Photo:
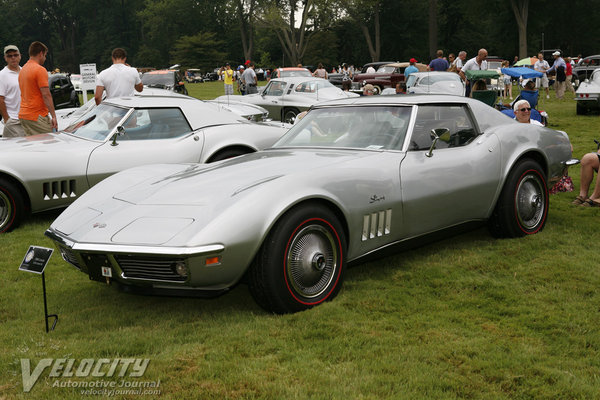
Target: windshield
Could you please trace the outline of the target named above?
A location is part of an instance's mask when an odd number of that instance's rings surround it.
[[[279,77],[308,77],[312,76],[311,72],[308,70],[281,70],[279,74]]]
[[[393,66],[387,65],[389,66],[381,66],[377,71],[378,75],[380,73],[393,73],[395,69],[395,67]]]
[[[427,85],[431,85],[438,82],[449,81],[457,81],[461,78],[456,74],[449,74],[443,73],[445,74],[436,74],[428,75],[422,78],[419,82],[419,86]]]
[[[141,79],[143,84],[147,86],[163,87],[168,86],[174,86],[174,73],[171,71],[159,71],[161,72],[144,73]]]
[[[377,150],[386,149],[400,150],[404,142],[412,108],[408,106],[385,106],[353,107],[337,107],[317,109],[311,111],[293,126],[288,133],[277,142],[273,147],[345,147]]]
[[[79,118],[63,131],[63,132],[87,139],[98,140],[105,140],[108,135],[117,127],[119,123],[128,112],[130,108],[123,108],[101,103],[100,105],[90,110]]]
[[[303,82],[297,85],[295,89],[296,92],[315,93],[316,91],[321,89],[334,87],[336,87],[327,80],[319,79],[315,80]]]

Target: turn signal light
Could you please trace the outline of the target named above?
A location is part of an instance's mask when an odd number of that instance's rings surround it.
[[[215,257],[211,257],[207,258],[205,264],[206,266],[218,264],[220,263],[221,257],[217,256]]]

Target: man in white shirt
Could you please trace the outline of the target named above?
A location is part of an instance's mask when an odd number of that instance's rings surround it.
[[[453,64],[456,66],[456,70],[457,72],[461,71],[462,68],[465,62],[467,53],[465,52],[467,51],[460,51],[457,58],[455,59]]]
[[[21,56],[18,48],[13,45],[9,45],[4,48],[4,57],[7,64],[0,72],[0,114],[4,123],[3,137],[11,137],[26,136],[22,127],[18,116],[20,107],[21,94],[18,80],[18,76],[21,69],[20,64]]]
[[[477,56],[467,61],[464,65],[459,72],[460,77],[466,82],[466,91],[465,95],[468,97],[470,93],[471,89],[470,82],[466,79],[465,71],[472,70],[486,70],[488,69],[486,60],[488,53],[486,49],[482,48],[478,52]]]
[[[534,66],[534,70],[535,70],[544,74],[541,78],[536,78],[536,88],[539,90],[540,86],[544,88],[546,93],[546,98],[549,98],[549,83],[547,75],[547,71],[550,67],[547,61],[544,60],[542,52],[537,55],[538,61],[535,62]]]
[[[143,87],[138,71],[126,64],[127,55],[124,49],[120,48],[115,48],[112,52],[112,66],[102,71],[97,77],[97,84],[95,94],[95,100],[96,104],[101,104],[103,92],[106,90],[106,99],[117,97],[134,95],[134,90],[142,93]]]

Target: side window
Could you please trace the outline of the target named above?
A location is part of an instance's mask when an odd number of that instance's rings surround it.
[[[138,109],[132,113],[123,126],[125,129],[125,133],[119,140],[150,140],[174,138],[181,136],[191,131],[191,129],[181,110],[177,108],[154,108],[152,109]]]
[[[418,108],[417,116],[410,143],[409,150],[428,150],[432,144],[431,131],[434,129],[445,128],[449,130],[449,134],[439,139],[436,145],[436,149],[467,146],[477,135],[474,125],[464,105],[425,105]]]
[[[281,81],[272,81],[268,84],[270,85],[265,89],[264,94],[268,96],[282,96],[284,92],[286,85],[286,83]]]

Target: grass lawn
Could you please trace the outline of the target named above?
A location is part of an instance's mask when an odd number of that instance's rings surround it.
[[[30,244],[53,247],[43,233],[58,212],[35,215],[12,233],[0,235],[0,328],[0,399],[80,399],[82,388],[56,387],[70,383],[160,381],[159,394],[146,394],[145,398],[192,399],[588,399],[600,397],[600,277],[595,246],[600,210],[571,206],[575,193],[551,195],[549,218],[545,230],[528,238],[495,240],[484,228],[348,270],[344,287],[336,299],[309,311],[280,317],[266,313],[255,304],[245,285],[236,286],[230,293],[215,299],[166,298],[124,294],[111,287],[90,280],[54,254],[46,270],[49,312],[60,314],[56,330],[45,334],[41,277],[16,270]],[[143,377],[53,377],[48,367],[28,394],[23,392],[21,359],[31,359],[31,370],[44,358],[83,360],[142,358],[150,360]],[[600,137],[598,116],[576,116],[574,100],[541,99],[540,108],[548,111],[551,128],[564,130],[570,134],[576,158],[596,148],[592,140]],[[191,95],[209,100],[224,92],[221,82],[187,85]],[[579,166],[570,171],[575,183],[579,188]],[[116,395],[116,398],[140,398],[140,393]]]

